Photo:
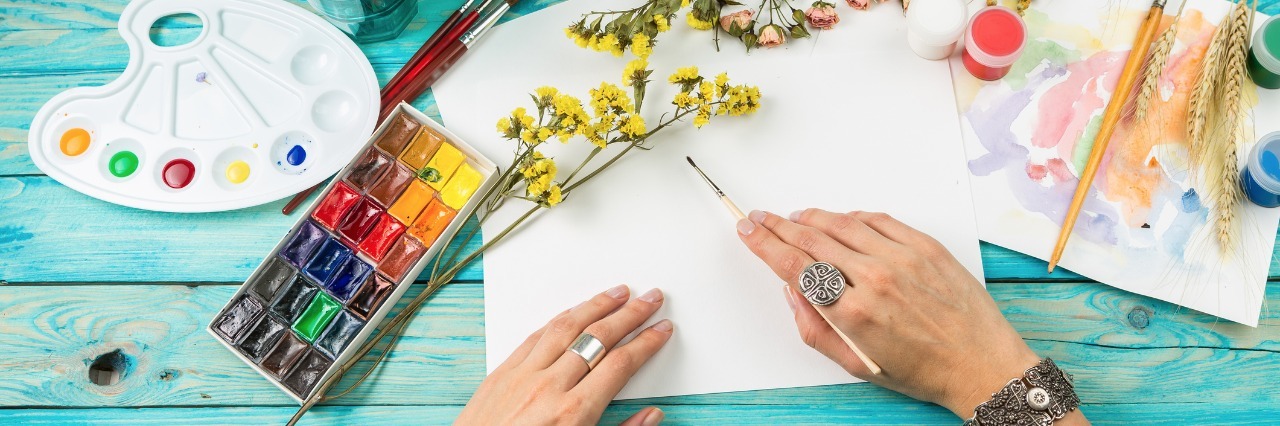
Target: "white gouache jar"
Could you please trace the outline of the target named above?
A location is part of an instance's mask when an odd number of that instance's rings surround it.
[[[908,43],[916,54],[927,60],[941,60],[950,57],[954,51],[958,40],[962,35],[969,19],[965,0],[913,0],[906,14]]]

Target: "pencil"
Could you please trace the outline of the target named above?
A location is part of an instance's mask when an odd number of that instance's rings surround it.
[[[1101,127],[1095,138],[1086,167],[1082,173],[1061,229],[1053,252],[1048,265],[1048,272],[1052,273],[1060,261],[1081,209],[1105,153],[1111,137],[1121,117],[1122,110],[1136,81],[1162,18],[1166,0],[1155,0],[1139,30],[1136,38],[1117,85],[1107,105]]]
[[[841,339],[854,353],[863,363],[873,375],[879,375],[882,371],[881,367],[860,350],[857,346],[840,328],[835,325],[827,315],[822,308],[815,306],[815,309],[824,320],[837,334]],[[735,217],[739,220],[748,219],[742,212],[725,194],[696,164],[690,157],[686,157],[687,161],[697,172],[709,186],[730,212]]]

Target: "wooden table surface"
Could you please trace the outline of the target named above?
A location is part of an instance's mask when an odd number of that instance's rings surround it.
[[[280,423],[298,406],[212,339],[203,328],[296,219],[278,214],[283,201],[233,212],[183,215],[151,212],[111,205],[72,191],[41,173],[28,158],[27,130],[37,109],[55,94],[72,87],[101,85],[115,79],[124,69],[129,54],[115,27],[126,0],[97,0],[83,3],[40,0],[0,0],[0,424],[92,422],[139,424]],[[1280,423],[1280,315],[1267,308],[1257,329],[1226,322],[1166,303],[1116,290],[1064,271],[1046,275],[1043,262],[986,244],[981,247],[990,291],[1011,323],[1040,355],[1050,356],[1074,375],[1087,416],[1099,423]],[[484,375],[482,272],[477,265],[434,297],[369,384],[307,415],[309,423],[445,423],[458,413]],[[659,405],[672,423],[771,424],[848,423],[955,424],[958,420],[945,410],[866,384],[622,401],[608,408],[605,421],[617,422],[645,404]],[[462,0],[421,0],[418,16],[399,39],[361,46],[384,83]],[[104,355],[117,361],[121,380],[102,387],[89,381],[89,365]],[[191,36],[199,23],[175,21],[162,36]],[[516,14],[528,13],[559,0],[523,2]],[[1273,283],[1265,294],[1270,306],[1280,306],[1280,291]],[[429,95],[414,104],[430,114],[439,115]],[[1262,0],[1264,12],[1280,13],[1280,0]],[[1270,276],[1276,281],[1280,267],[1273,261]]]

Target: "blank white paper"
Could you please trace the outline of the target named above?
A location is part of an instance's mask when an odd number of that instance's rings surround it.
[[[667,302],[650,323],[668,317],[676,323],[674,337],[619,395],[621,399],[847,383],[857,380],[800,341],[781,289],[783,282],[737,240],[734,219],[684,160],[691,155],[740,207],[786,214],[801,208],[885,211],[940,240],[979,278],[981,262],[961,136],[948,63],[920,60],[908,47],[900,8],[885,4],[866,13],[840,7],[843,21],[830,31],[813,31],[815,37],[745,54],[739,41],[722,40],[717,54],[708,33],[688,29],[681,13],[670,32],[661,34],[650,64],[655,71],[643,111],[651,128],[670,107],[674,91],[665,79],[680,66],[697,65],[708,78],[727,70],[733,82],[759,85],[764,107],[751,117],[719,116],[701,130],[687,123],[659,133],[653,151],[635,152],[572,194],[564,203],[540,215],[484,255],[487,364],[492,371],[528,336],[558,313],[617,283],[629,283],[635,296],[655,286],[665,290]],[[562,31],[588,9],[621,9],[629,3],[572,0],[500,25],[433,88],[446,126],[499,164],[510,164],[513,143],[498,136],[494,124],[518,105],[532,109],[528,92],[548,84],[587,100],[587,91],[604,80],[618,84],[627,59],[578,48]],[[563,178],[589,150],[588,142],[575,140],[566,145],[553,141],[543,148],[558,161]],[[484,226],[484,237],[491,238],[526,209],[513,202]]]

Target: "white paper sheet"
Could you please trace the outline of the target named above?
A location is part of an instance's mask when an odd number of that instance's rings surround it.
[[[1148,125],[1123,124],[1113,138],[1060,265],[1097,281],[1252,326],[1258,321],[1280,210],[1259,208],[1246,201],[1239,220],[1241,246],[1233,256],[1221,256],[1206,202],[1191,183],[1184,140],[1186,97],[1195,84],[1205,46],[1230,4],[1220,0],[1192,0],[1184,11],[1179,36],[1160,83],[1160,99],[1152,106]],[[1031,37],[1026,53],[1002,82],[982,83],[970,76],[957,59],[953,63],[981,239],[1047,260],[1050,254],[1089,150],[1076,148],[1077,142],[1091,142],[1141,21],[1151,6],[1149,0],[1038,0],[1026,14]],[[1280,129],[1280,91],[1260,90],[1255,97],[1251,81],[1247,84],[1254,122],[1250,124],[1256,137]],[[1178,5],[1168,4],[1167,13],[1173,15]],[[1243,162],[1251,143],[1240,149]],[[1254,21],[1259,26],[1267,17],[1259,15]]]
[[[837,28],[779,48],[744,54],[740,43],[725,40],[716,54],[708,32],[691,31],[680,18],[671,32],[662,34],[650,65],[656,70],[644,108],[647,122],[655,124],[674,94],[665,79],[680,66],[697,65],[708,77],[727,70],[733,81],[759,85],[765,107],[749,118],[720,116],[701,130],[688,123],[661,134],[655,149],[628,157],[484,256],[487,359],[492,370],[527,336],[559,312],[615,284],[629,283],[636,295],[654,286],[664,289],[668,301],[654,319],[669,318],[675,322],[675,336],[620,394],[620,399],[846,383],[855,379],[800,341],[777,278],[737,240],[733,219],[683,159],[690,154],[742,208],[769,210],[785,215],[799,208],[885,211],[941,240],[979,278],[981,263],[948,64],[918,59],[906,45],[904,22],[899,8],[885,5],[865,14],[844,8]],[[518,106],[531,107],[528,92],[548,84],[582,97],[602,81],[619,82],[626,60],[576,47],[561,30],[587,10],[623,7],[622,2],[576,0],[557,5],[498,27],[433,89],[446,126],[500,164],[509,163],[513,150],[495,132],[495,122]],[[553,141],[548,148],[565,170],[582,158],[588,144],[578,141],[565,146]],[[483,229],[488,239],[525,209],[511,206]]]

